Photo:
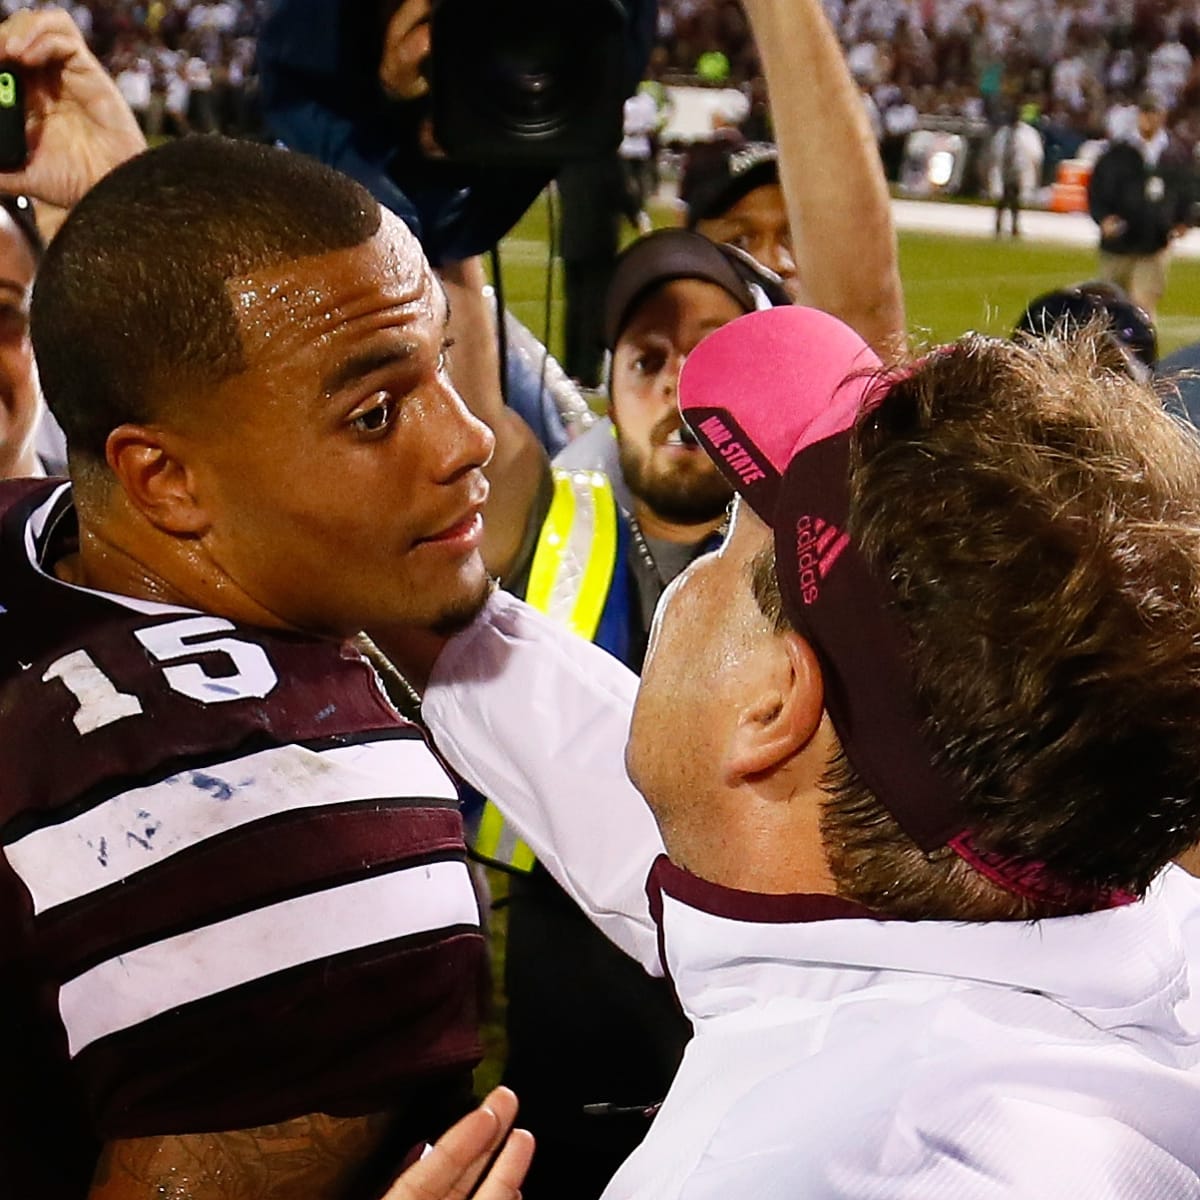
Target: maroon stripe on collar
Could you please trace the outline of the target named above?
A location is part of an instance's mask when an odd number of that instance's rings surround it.
[[[666,855],[660,855],[653,864],[647,882],[651,914],[662,932],[662,894],[667,895],[692,907],[719,917],[740,921],[769,924],[799,923],[839,919],[888,919],[857,903],[834,895],[812,893],[768,894],[733,889],[704,880],[671,862]]]

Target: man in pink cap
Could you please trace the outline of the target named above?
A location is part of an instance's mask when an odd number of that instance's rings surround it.
[[[615,942],[672,983],[696,1033],[648,1137],[611,1182],[606,1197],[966,1198],[1076,1196],[1191,1198],[1200,1189],[1200,1023],[1190,1002],[1178,901],[1193,885],[1168,862],[1200,837],[1200,451],[1097,341],[1027,345],[969,336],[901,372],[887,372],[855,332],[815,310],[788,308],[750,314],[715,332],[690,355],[681,379],[681,409],[741,499],[724,546],[686,569],[661,603],[642,681],[510,599],[494,596],[479,621],[441,654],[425,697],[425,714],[447,759],[502,802],[537,854]],[[613,765],[625,733],[628,778]],[[535,721],[541,735],[535,748],[519,735]]]

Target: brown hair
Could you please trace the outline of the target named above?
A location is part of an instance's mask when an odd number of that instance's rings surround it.
[[[1089,332],[1078,339],[1027,345],[968,336],[894,380],[880,403],[860,420],[853,442],[851,532],[862,552],[894,589],[896,607],[911,638],[913,682],[939,762],[960,782],[970,827],[980,849],[1044,865],[1053,875],[1086,888],[1120,888],[1139,894],[1168,860],[1200,836],[1200,440],[1163,411],[1155,392],[1113,369],[1112,350]],[[822,828],[830,865],[842,894],[897,916],[966,918],[1033,917],[1061,911],[1000,892],[949,851],[924,856],[841,760],[833,762]],[[760,565],[753,581],[769,618],[774,615]]]
[[[882,914],[910,920],[937,919],[980,920],[1031,918],[1039,914],[1031,902],[996,887],[947,848],[927,856],[906,834],[887,808],[871,792],[839,748],[821,780],[826,796],[820,818],[820,828],[827,861],[839,895]],[[777,633],[792,628],[784,609],[776,572],[773,546],[767,545],[751,563],[751,585],[757,603]]]

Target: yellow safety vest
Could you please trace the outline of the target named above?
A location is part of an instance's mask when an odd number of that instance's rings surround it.
[[[617,512],[611,483],[604,473],[585,469],[553,470],[554,495],[542,527],[531,565],[529,581],[525,598],[528,603],[589,641],[594,638],[605,606],[616,565],[617,543]],[[474,843],[477,854],[521,872],[530,872],[536,859],[532,851],[507,824],[499,810],[489,799],[484,808]]]

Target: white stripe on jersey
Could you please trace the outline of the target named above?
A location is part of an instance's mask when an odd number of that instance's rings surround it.
[[[195,770],[186,770],[154,784],[124,792],[67,821],[35,831],[4,848],[3,853],[29,891],[38,914],[129,877],[207,839],[277,813],[337,803],[410,796],[452,801],[458,799],[454,785],[423,739],[385,739],[318,751],[292,744]]]
[[[445,861],[416,866],[278,903],[136,949],[104,962],[62,985],[58,1004],[72,1056],[100,1038],[131,1027],[177,1007],[310,961],[410,935],[460,925],[480,925],[479,909],[465,862]]]
[[[45,525],[59,500],[70,487],[70,483],[63,483],[52,491],[48,498],[29,516],[24,538],[27,554],[32,564],[37,566],[37,557],[34,547],[35,540],[41,538]]]
[[[64,483],[54,491],[29,517],[24,530],[24,541],[27,557],[32,566],[42,577],[63,588],[105,598],[125,608],[148,615],[180,614],[201,616],[208,615],[187,607],[140,599],[81,586],[58,579],[52,572],[43,569],[39,561],[36,543],[41,537],[63,494],[71,488],[71,483]]]

